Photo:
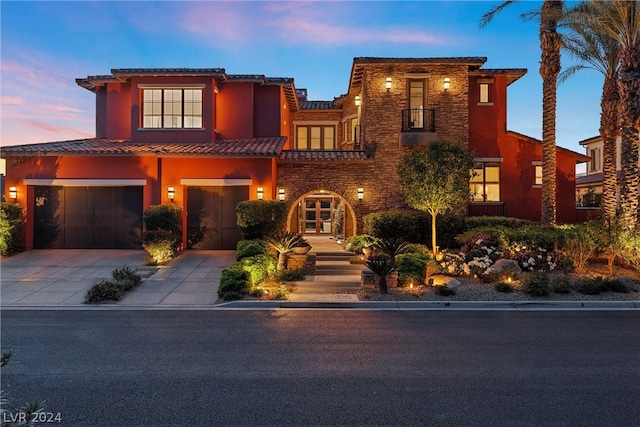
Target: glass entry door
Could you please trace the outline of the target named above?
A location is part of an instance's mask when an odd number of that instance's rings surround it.
[[[304,231],[305,234],[332,234],[333,198],[313,198],[305,198],[303,205]]]

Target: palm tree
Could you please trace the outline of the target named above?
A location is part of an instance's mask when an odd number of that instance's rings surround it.
[[[637,0],[591,0],[588,7],[594,10],[592,18],[600,31],[620,42],[620,64],[618,84],[620,95],[621,161],[622,172],[620,182],[620,201],[624,226],[631,231],[637,223],[637,213],[639,202],[639,187],[640,181],[638,164],[640,144],[639,138],[640,126],[640,106],[638,102],[640,98],[640,6]]]
[[[578,71],[584,69],[591,69],[601,72],[604,76],[604,81],[601,98],[600,134],[603,140],[603,181],[602,204],[605,216],[611,219],[616,215],[618,201],[616,196],[617,190],[617,177],[616,142],[619,131],[619,116],[618,112],[620,99],[617,86],[619,63],[620,44],[617,40],[601,32],[590,17],[589,3],[583,3],[566,14],[566,25],[570,28],[571,32],[563,37],[563,48],[582,62],[568,68],[561,73],[558,81],[562,82]]]
[[[542,186],[541,221],[545,224],[555,224],[556,220],[556,116],[557,80],[561,68],[560,64],[561,36],[557,31],[558,23],[563,13],[563,1],[557,0],[544,0],[540,13],[540,26],[539,33],[541,52],[540,72],[543,82],[542,152]],[[517,1],[513,0],[506,0],[482,16],[479,26],[484,27],[501,11],[506,7]]]

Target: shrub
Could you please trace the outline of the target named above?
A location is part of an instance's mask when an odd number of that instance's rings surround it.
[[[121,281],[128,280],[134,283],[134,286],[139,284],[141,280],[141,276],[136,273],[133,269],[127,266],[123,267],[112,271],[112,278],[116,281]]]
[[[246,294],[249,289],[249,274],[244,270],[240,264],[237,263],[229,267],[222,269],[221,274],[220,283],[218,289],[218,296],[224,298],[226,293],[232,292],[242,294],[240,295]]]
[[[278,252],[279,253],[278,260],[277,269],[281,270],[286,268],[286,263],[287,259],[286,254],[292,251],[294,247],[307,246],[308,242],[298,233],[294,232],[279,231],[270,236],[265,238],[265,242],[268,247]]]
[[[588,260],[595,252],[597,244],[588,226],[583,225],[562,226],[565,233],[564,245],[563,250],[566,257],[577,272],[582,272],[587,264]]]
[[[396,257],[396,261],[398,274],[398,286],[407,286],[411,283],[417,284],[421,284],[424,282],[426,275],[427,264],[430,258],[421,254],[413,253],[404,253],[406,254],[401,254]]]
[[[405,246],[405,248],[403,252],[405,254],[409,253],[418,254],[422,255],[430,259],[432,256],[432,252],[426,245],[420,244],[410,243]]]
[[[378,250],[380,252],[390,258],[395,259],[395,257],[403,252],[406,247],[407,243],[404,239],[400,238],[393,237],[389,238],[379,238],[375,246]]]
[[[422,244],[431,242],[431,216],[424,211],[408,210],[390,210],[368,214],[363,218],[364,226],[364,232],[379,238],[400,238],[412,243],[418,243]],[[455,214],[442,214],[437,216],[436,221],[438,245],[444,247],[455,246],[455,236],[464,231],[465,227],[463,218]]]
[[[436,286],[433,288],[435,293],[436,294],[440,296],[451,296],[456,294],[456,290],[452,288],[450,288],[446,286]]]
[[[270,299],[280,300],[284,300],[288,299],[288,296],[291,291],[291,288],[283,284],[283,285],[278,286],[270,296]]]
[[[117,281],[105,279],[106,280],[101,280],[92,286],[85,295],[85,303],[92,304],[108,301],[119,301],[122,297],[124,293],[122,285]]]
[[[232,291],[228,291],[230,292],[225,292],[222,296],[223,300],[228,301],[238,300],[244,298],[244,294],[238,292]]]
[[[271,254],[260,254],[242,259],[239,263],[244,271],[247,272],[249,279],[249,285],[256,286],[263,282],[276,271],[277,261],[276,257]]]
[[[610,292],[623,293],[629,293],[630,289],[621,281],[616,279],[609,279],[607,280],[606,281],[606,291]]]
[[[606,284],[604,279],[600,276],[596,277],[590,278],[582,278],[575,281],[573,286],[576,291],[583,294],[590,295],[596,295],[606,291]]]
[[[239,261],[245,258],[268,253],[266,245],[264,241],[259,239],[252,239],[250,240],[241,240],[237,243],[237,247],[236,260]]]
[[[476,217],[469,217],[465,218],[466,229],[470,230],[483,227],[488,227],[492,228],[499,227],[511,228],[514,229],[523,227],[534,224],[530,221],[516,218],[497,216],[478,216]]]
[[[494,285],[494,290],[498,292],[505,293],[510,293],[514,290],[512,286],[508,283],[503,282],[499,282]]]
[[[286,269],[284,270],[280,270],[275,272],[272,277],[275,281],[280,282],[285,282],[300,281],[305,279],[306,273],[305,269]]]
[[[20,239],[24,223],[23,209],[21,205],[16,203],[1,202],[0,205],[0,255],[4,256],[8,256],[21,251]]]
[[[571,290],[571,281],[567,276],[563,275],[561,276],[557,276],[551,279],[550,285],[553,292],[559,294],[568,294]]]
[[[551,292],[551,286],[548,278],[546,274],[542,272],[533,272],[524,278],[523,283],[520,290],[524,293],[531,296],[549,296]]]
[[[240,202],[236,207],[237,222],[244,239],[261,239],[267,236],[272,235],[277,231],[285,228],[286,218],[286,205],[283,201],[269,200],[252,200]]]
[[[166,262],[174,256],[175,252],[174,250],[176,241],[175,237],[171,232],[163,230],[152,230],[143,232],[143,247],[150,255],[154,263],[159,264]]]

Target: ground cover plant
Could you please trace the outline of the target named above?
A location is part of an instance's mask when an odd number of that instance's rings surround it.
[[[137,274],[134,270],[126,266],[121,268],[113,270],[111,279],[104,279],[97,282],[89,289],[85,295],[85,303],[90,304],[95,304],[105,302],[116,302],[121,300],[127,292],[138,286],[141,281],[141,276]]]

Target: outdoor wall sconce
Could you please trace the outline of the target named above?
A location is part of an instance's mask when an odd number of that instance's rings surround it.
[[[167,189],[167,196],[170,200],[172,202],[174,201],[175,195],[175,189],[173,186],[169,186]]]
[[[357,188],[358,200],[363,200],[364,198],[364,189],[361,187]]]
[[[263,187],[258,187],[257,190],[257,196],[258,200],[263,200],[264,195],[264,191]]]
[[[355,105],[358,107],[360,107],[362,102],[360,96],[355,96]]]
[[[278,197],[280,201],[284,201],[285,199],[285,190],[284,188],[280,188],[278,191]]]
[[[17,188],[15,187],[9,187],[9,198],[15,201],[17,198]]]
[[[450,79],[449,77],[445,77],[444,80],[444,84],[443,86],[445,91],[449,89],[450,87]]]
[[[390,77],[386,77],[385,87],[388,92],[391,88],[392,86],[392,78]]]

